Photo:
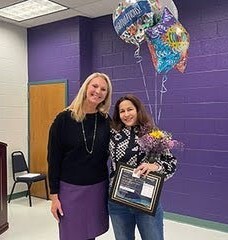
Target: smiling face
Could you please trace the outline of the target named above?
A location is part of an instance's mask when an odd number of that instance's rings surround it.
[[[101,77],[94,77],[89,83],[87,87],[86,96],[86,104],[92,106],[96,108],[98,104],[105,100],[108,93],[108,86],[106,81]]]
[[[123,100],[119,105],[119,115],[121,120],[125,126],[130,127],[136,125],[137,121],[137,110],[136,108],[131,101],[127,100]]]

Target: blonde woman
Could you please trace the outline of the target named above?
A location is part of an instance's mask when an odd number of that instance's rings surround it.
[[[82,85],[76,97],[68,108],[64,111],[57,115],[50,129],[49,135],[48,152],[48,168],[50,191],[52,203],[51,207],[51,211],[53,215],[59,223],[59,234],[60,240],[87,240],[92,239],[108,230],[107,191],[108,169],[107,171],[108,149],[110,134],[110,126],[108,113],[111,103],[112,86],[109,77],[102,73],[92,73],[85,81]]]

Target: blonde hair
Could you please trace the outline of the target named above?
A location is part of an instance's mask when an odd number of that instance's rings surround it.
[[[89,75],[80,88],[75,98],[72,102],[66,109],[71,110],[72,112],[72,116],[75,120],[80,122],[84,119],[86,114],[83,110],[83,105],[86,98],[86,94],[88,86],[88,85],[94,78],[99,77],[103,78],[106,82],[108,87],[106,97],[103,102],[102,102],[97,106],[97,110],[101,113],[106,117],[108,116],[108,113],[111,105],[111,101],[112,87],[111,82],[109,78],[106,74],[97,72],[90,75]]]

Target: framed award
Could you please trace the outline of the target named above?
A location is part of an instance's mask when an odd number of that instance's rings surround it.
[[[135,208],[151,215],[155,215],[156,209],[160,196],[164,180],[164,176],[155,172],[149,173],[146,177],[135,174],[135,168],[126,164],[118,163],[116,173],[112,187],[110,193],[110,200],[118,203],[123,204]]]

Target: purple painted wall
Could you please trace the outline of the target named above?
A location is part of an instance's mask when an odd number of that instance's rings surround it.
[[[228,181],[228,109],[227,98],[228,86],[227,78],[228,70],[227,58],[228,48],[228,32],[226,26],[228,13],[228,4],[224,1],[202,1],[196,4],[185,3],[181,0],[175,1],[178,8],[180,21],[188,30],[191,36],[191,45],[187,69],[185,75],[174,70],[169,72],[166,86],[168,91],[164,96],[160,124],[161,128],[173,132],[174,137],[181,140],[186,144],[184,152],[176,153],[179,159],[179,164],[176,176],[165,184],[165,190],[163,196],[163,204],[166,211],[224,223],[228,223],[228,209],[227,205],[228,193],[226,185]],[[135,62],[134,55],[134,46],[126,43],[118,38],[112,27],[111,17],[97,19],[93,21],[95,27],[94,36],[93,66],[94,70],[105,71],[112,77],[114,89],[113,97],[114,101],[121,95],[127,92],[131,92],[137,95],[148,105],[140,68]],[[143,43],[141,51],[143,66],[152,105],[154,103],[154,88],[155,76],[147,47]]]
[[[52,80],[65,79],[68,81],[69,92],[68,93],[70,103],[74,98],[80,86],[80,82],[86,78],[91,72],[92,61],[90,55],[92,46],[90,26],[91,19],[81,17],[77,17],[32,28],[28,30],[28,57],[29,79],[30,82],[48,81]],[[87,29],[88,30],[83,32],[83,29]]]
[[[228,2],[224,0],[204,0],[193,3],[181,0],[175,0],[179,13],[179,20],[189,31],[191,39],[187,70],[184,75],[172,69],[168,74],[168,80],[166,84],[168,91],[163,98],[162,114],[160,122],[160,127],[172,132],[174,137],[185,143],[185,148],[183,152],[175,152],[179,160],[178,170],[175,176],[165,184],[162,200],[165,211],[228,224],[228,209],[227,205],[228,193],[227,187],[228,177],[228,85],[227,77],[228,73]],[[133,56],[134,52],[134,46],[126,43],[117,36],[112,26],[111,15],[91,20],[83,18],[74,18],[34,28],[28,30],[29,58],[29,81],[37,81],[68,78],[70,99],[75,95],[81,80],[92,71],[101,71],[107,73],[112,79],[114,90],[113,101],[128,91],[139,96],[148,107],[141,71]],[[155,75],[146,44],[142,44],[141,51],[143,69],[150,95],[150,103],[154,105],[154,83]]]

